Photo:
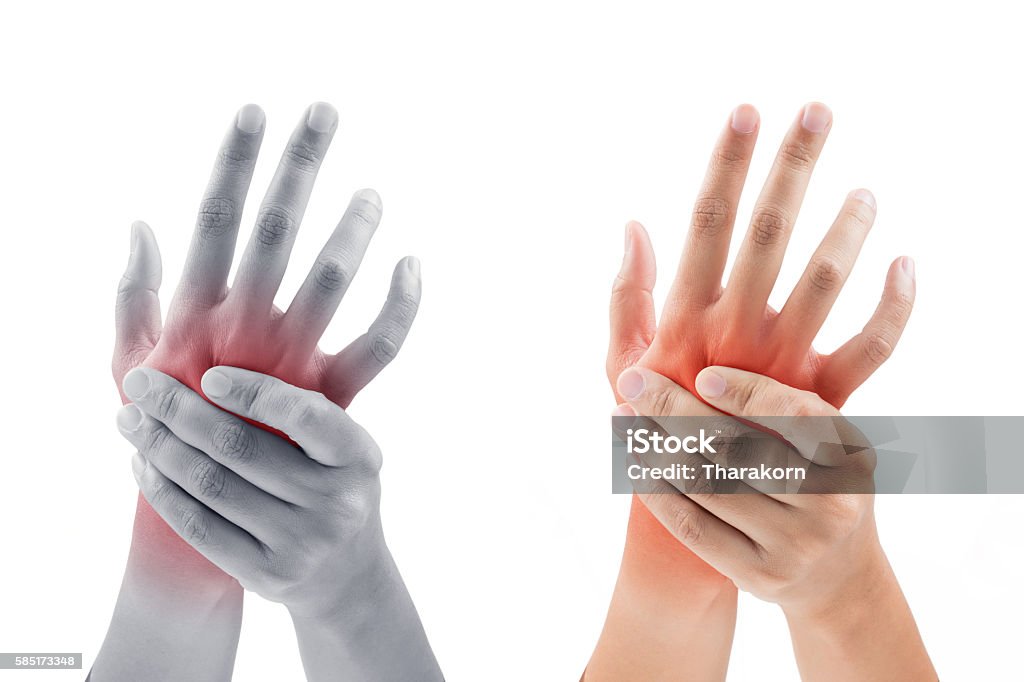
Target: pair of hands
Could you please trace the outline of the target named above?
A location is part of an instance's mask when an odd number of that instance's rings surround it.
[[[759,114],[748,104],[734,110],[716,145],[694,209],[682,256],[660,323],[654,313],[655,258],[650,240],[640,223],[627,224],[625,256],[611,297],[611,336],[606,370],[619,406],[615,414],[648,416],[733,415],[755,423],[764,416],[839,415],[837,407],[891,355],[909,318],[916,290],[913,260],[901,257],[890,265],[879,306],[861,331],[830,355],[817,352],[811,345],[843,287],[875,218],[876,200],[866,189],[851,191],[781,312],[767,305],[811,175],[833,122],[829,109],[813,102],[802,108],[784,139],[758,200],[726,287],[722,285],[736,213],[759,128]],[[710,664],[676,661],[688,667],[673,674],[699,679],[724,677],[734,619],[735,597],[723,599],[720,579],[782,606],[792,621],[840,609],[889,567],[876,538],[871,495],[686,494],[666,487],[635,496],[616,595],[587,679],[604,679],[630,647],[614,641],[637,625],[620,595],[642,595],[678,613],[663,618],[680,632],[687,612],[707,611],[703,619],[717,629],[718,652]],[[828,676],[828,661],[809,653],[799,662],[806,677]],[[683,577],[691,594],[699,594],[706,584],[708,597],[698,600],[670,595]],[[799,659],[808,639],[793,631]],[[670,640],[660,640],[667,659],[677,646]]]

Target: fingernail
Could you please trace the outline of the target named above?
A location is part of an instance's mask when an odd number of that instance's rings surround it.
[[[734,131],[741,134],[748,134],[754,131],[757,125],[759,118],[757,110],[752,106],[748,104],[742,104],[733,111],[731,126]]]
[[[821,133],[827,128],[832,118],[832,114],[829,108],[823,104],[819,103],[810,103],[804,107],[802,121],[802,125],[805,130],[812,133]]]
[[[707,398],[717,398],[723,395],[726,389],[726,382],[725,378],[711,370],[706,369],[698,374],[695,383],[696,389],[701,396]]]
[[[631,221],[625,225],[624,244],[624,254],[628,256],[631,251],[632,246],[633,226],[633,222]]]
[[[237,116],[236,125],[238,129],[245,133],[252,134],[259,132],[263,127],[265,120],[265,115],[261,108],[254,104],[247,104],[240,109]]]
[[[875,198],[871,192],[865,189],[857,189],[850,193],[850,197],[863,203],[869,206],[872,210],[876,210],[876,202]]]
[[[319,133],[328,133],[333,129],[337,121],[337,113],[333,106],[322,102],[311,105],[307,120],[307,125],[313,130]]]
[[[636,417],[636,412],[629,404],[624,403],[617,406],[612,412],[612,417]]]
[[[133,432],[137,430],[141,424],[144,416],[141,410],[133,404],[126,404],[118,412],[116,419],[118,427],[122,430],[128,432]]]
[[[135,368],[129,372],[124,378],[122,384],[123,389],[126,396],[135,401],[144,397],[150,388],[151,384],[150,379],[145,371],[139,368]]]
[[[222,398],[228,395],[231,389],[232,382],[229,376],[215,369],[211,369],[204,374],[201,380],[201,387],[206,396],[210,398]]]
[[[140,221],[136,221],[131,224],[130,243],[130,255],[135,253],[138,244],[139,238],[139,229]]]
[[[914,260],[910,257],[904,256],[901,261],[901,267],[904,272],[909,278],[914,279],[915,277],[915,264]]]
[[[645,389],[645,382],[642,374],[634,369],[628,369],[619,375],[617,382],[618,391],[622,396],[628,400],[633,400],[642,395]]]
[[[370,203],[375,206],[378,210],[382,210],[382,201],[378,193],[374,190],[370,188],[366,188],[357,191],[353,196],[353,201],[360,200]]]
[[[148,465],[147,462],[140,452],[136,451],[132,457],[131,464],[133,473],[137,481],[139,480],[145,471]]]
[[[420,277],[421,269],[421,265],[419,259],[413,256],[409,256],[406,260],[406,266],[412,275],[416,277]]]

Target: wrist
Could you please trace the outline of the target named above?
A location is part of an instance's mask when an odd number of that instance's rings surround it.
[[[843,579],[830,588],[817,590],[811,594],[779,603],[789,623],[814,628],[823,633],[832,632],[842,633],[855,630],[877,618],[878,609],[885,606],[899,589],[895,576],[876,536],[866,547],[855,553],[859,560],[851,563],[844,563],[852,570],[847,571]]]
[[[416,609],[387,547],[382,541],[372,562],[368,562],[357,578],[351,579],[349,587],[317,609],[290,604],[288,608],[294,625],[308,680],[335,679],[340,672],[359,678],[442,680],[441,674],[431,650]]]

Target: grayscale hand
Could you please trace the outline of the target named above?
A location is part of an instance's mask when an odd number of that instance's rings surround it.
[[[261,108],[248,104],[237,113],[220,149],[200,208],[182,278],[170,306],[166,324],[162,324],[157,292],[161,282],[160,257],[152,230],[140,221],[132,226],[131,256],[118,290],[115,320],[117,333],[112,368],[119,389],[127,372],[140,365],[158,368],[198,391],[204,370],[219,363],[264,372],[325,395],[343,407],[397,354],[415,317],[420,293],[419,264],[413,257],[398,262],[384,307],[367,332],[335,355],[322,352],[317,346],[356,271],[381,216],[381,201],[373,190],[358,191],[288,309],[280,312],[273,303],[320,166],[338,124],[337,112],[329,104],[317,103],[308,107],[288,143],[256,217],[256,223],[230,290],[227,285],[244,205],[264,132],[265,118]],[[190,547],[139,497],[128,567],[107,636],[93,668],[92,682],[112,680],[227,680],[231,675],[241,620],[242,589],[235,580]]]
[[[135,369],[126,376],[123,389],[132,402],[117,415],[120,431],[138,450],[131,464],[143,495],[162,518],[193,547],[251,591],[287,606],[295,624],[309,680],[441,680],[441,675],[413,605],[385,543],[379,510],[381,454],[374,440],[339,407],[319,393],[301,389],[266,375],[230,367],[215,367],[202,377],[202,390],[215,406],[170,376],[152,369]],[[233,415],[273,427],[297,443],[297,447]]]

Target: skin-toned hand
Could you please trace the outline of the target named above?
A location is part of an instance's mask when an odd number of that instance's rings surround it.
[[[297,627],[307,679],[442,679],[413,606],[384,540],[379,507],[381,454],[374,440],[339,407],[321,394],[292,386],[272,377],[236,368],[216,367],[204,373],[201,388],[214,405],[173,378],[156,370],[139,368],[126,375],[123,389],[132,402],[117,415],[120,431],[138,450],[131,464],[143,495],[166,522],[197,550],[252,591],[287,606]],[[296,446],[233,415],[272,427],[295,441]]]
[[[790,626],[802,680],[919,680],[933,682],[937,679],[908,606],[880,544],[873,514],[873,495],[865,493],[764,494],[747,487],[742,495],[716,492],[713,483],[701,487],[704,492],[683,494],[683,482],[676,487],[661,479],[638,490],[639,498],[673,536],[744,590],[782,607]],[[874,456],[861,435],[841,418],[839,410],[813,393],[789,387],[762,375],[719,366],[704,369],[696,378],[696,390],[707,405],[671,380],[643,367],[626,370],[618,381],[619,390],[629,403],[618,411],[657,418],[672,416],[737,416],[779,434],[816,468],[830,470],[834,481],[843,473],[855,480],[871,470]],[[842,457],[822,457],[820,433],[813,425],[828,423],[854,454]],[[819,422],[806,417],[829,417]],[[747,428],[736,421],[739,431]]]
[[[224,139],[200,208],[184,270],[163,325],[157,295],[163,275],[154,233],[141,221],[132,226],[131,255],[118,289],[115,312],[116,338],[112,367],[119,389],[126,373],[136,365],[157,368],[197,391],[204,371],[221,363],[264,372],[306,389],[318,391],[343,408],[398,353],[415,315],[420,295],[419,262],[409,257],[396,266],[384,308],[365,334],[334,355],[316,347],[356,271],[381,216],[381,201],[372,189],[357,192],[286,312],[273,306],[317,173],[338,124],[338,114],[328,103],[310,105],[292,135],[257,213],[255,225],[230,290],[227,284],[243,210],[265,128],[265,115],[259,107],[248,104],[237,113]],[[234,580],[180,539],[140,496],[128,566],[110,629],[93,669],[93,679],[166,679],[221,680],[230,678],[241,619],[242,590]],[[172,658],[153,655],[155,651],[180,652]]]
[[[738,207],[759,128],[759,114],[750,104],[736,107],[717,143],[692,214],[685,247],[660,321],[656,321],[652,292],[656,277],[655,256],[648,234],[638,222],[627,224],[623,265],[613,287],[610,310],[611,332],[606,371],[613,386],[624,369],[637,365],[659,372],[691,391],[696,374],[707,365],[723,365],[758,372],[800,389],[813,391],[837,407],[889,357],[909,319],[915,291],[914,262],[904,256],[891,264],[879,306],[861,332],[830,355],[818,353],[811,346],[849,274],[875,217],[875,198],[866,190],[851,191],[783,309],[777,312],[767,304],[814,167],[833,123],[830,110],[820,103],[803,106],[785,138],[758,199],[727,286],[721,286]],[[687,679],[724,679],[735,618],[735,588],[666,531],[635,497],[631,509],[622,566],[605,627],[587,670],[587,680],[617,679],[640,670],[650,678],[679,679],[679,670],[698,663],[688,653],[686,631],[697,631],[709,641],[700,668],[682,676]],[[662,671],[652,668],[657,660],[668,663]],[[687,591],[673,589],[685,577]],[[653,646],[663,655],[647,655]],[[651,620],[657,612],[663,622]]]

